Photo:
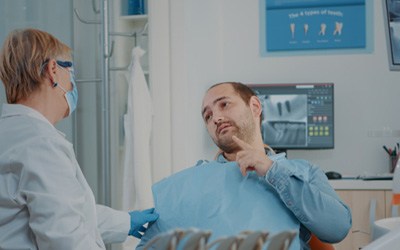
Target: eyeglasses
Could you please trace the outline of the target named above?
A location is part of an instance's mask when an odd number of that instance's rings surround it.
[[[73,64],[71,61],[66,61],[56,60],[57,65],[61,66],[60,67],[66,68],[70,68],[74,65]],[[41,67],[40,71],[42,72],[46,64],[48,64],[49,60],[48,58],[47,60],[45,60]]]
[[[70,61],[61,61],[57,60],[56,63],[60,66],[64,68],[68,68],[72,67],[73,63]]]

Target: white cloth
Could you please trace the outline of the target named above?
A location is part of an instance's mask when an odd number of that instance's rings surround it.
[[[152,191],[151,193],[152,180],[150,148],[150,143],[152,127],[152,119],[153,113],[151,96],[147,84],[144,73],[140,64],[140,59],[146,52],[139,47],[135,47],[132,51],[132,59],[130,67],[129,79],[127,112],[124,116],[125,146],[124,174],[123,177],[123,209],[128,210],[139,210],[148,208],[153,206]]]
[[[104,243],[121,242],[126,239],[130,226],[130,217],[128,213],[95,204],[94,196],[82,173],[74,154],[73,147],[57,129],[41,114],[35,110],[25,106],[16,104],[4,104],[0,123],[0,249],[105,249]]]

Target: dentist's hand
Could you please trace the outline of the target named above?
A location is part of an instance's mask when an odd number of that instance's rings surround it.
[[[131,235],[140,239],[142,236],[141,232],[142,233],[143,233],[148,229],[144,227],[144,224],[153,222],[157,220],[159,216],[158,214],[154,212],[154,208],[153,208],[141,211],[131,211],[129,212],[131,223],[131,227],[129,233],[129,235]]]
[[[255,148],[242,140],[235,136],[232,136],[233,141],[242,149],[236,154],[236,161],[239,165],[242,175],[245,176],[247,171],[255,171],[260,176],[265,176],[270,167],[272,166],[273,162],[265,153],[265,152]]]

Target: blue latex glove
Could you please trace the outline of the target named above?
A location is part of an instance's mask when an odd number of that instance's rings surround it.
[[[140,239],[142,236],[142,234],[140,234],[145,232],[147,228],[144,227],[144,224],[149,223],[151,223],[157,220],[159,216],[158,214],[154,212],[154,208],[153,208],[141,211],[131,211],[129,212],[131,223],[131,227],[129,233],[129,235],[131,235]]]

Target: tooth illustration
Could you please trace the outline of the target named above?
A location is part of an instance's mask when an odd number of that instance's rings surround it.
[[[326,29],[327,25],[325,23],[321,23],[320,28],[319,36],[320,35],[325,36]]]
[[[306,37],[308,32],[309,26],[308,24],[304,24],[304,33]]]
[[[335,22],[335,29],[333,33],[333,35],[338,35],[340,36],[342,32],[343,24],[342,22]]]
[[[290,25],[290,29],[292,36],[292,38],[294,38],[295,32],[295,23],[291,23]]]

